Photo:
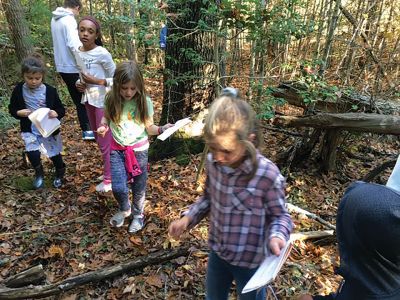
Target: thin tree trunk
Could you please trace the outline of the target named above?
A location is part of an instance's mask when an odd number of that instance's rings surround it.
[[[114,26],[113,25],[109,25],[109,26],[111,41],[112,48],[115,48],[116,45],[115,38]],[[112,9],[112,0],[106,0],[107,10],[108,16],[112,17],[113,16]]]
[[[134,35],[135,31],[135,25],[134,27],[135,21],[135,1],[131,1],[133,2],[129,2],[128,7],[129,5],[129,14],[131,25],[126,27],[126,32],[128,36],[126,40],[127,58],[133,60],[137,60],[135,43],[135,39]]]
[[[327,129],[322,140],[321,147],[320,157],[321,163],[321,170],[327,173],[336,170],[336,163],[337,147],[339,143],[340,137],[340,130],[334,129]]]
[[[315,57],[317,58],[319,57],[321,40],[326,15],[326,11],[325,6],[327,5],[325,1],[326,0],[322,0],[319,14],[320,18],[318,24],[318,31],[316,39]]]
[[[2,6],[5,13],[13,41],[15,46],[16,54],[19,60],[21,60],[34,51],[29,28],[25,18],[24,10],[19,0],[2,0]]]
[[[336,4],[331,19],[327,37],[323,55],[322,58],[322,65],[319,71],[320,76],[323,76],[325,71],[329,66],[329,62],[328,60],[331,50],[333,42],[335,29],[336,29],[338,20],[339,19],[340,9],[339,11],[340,4],[340,0],[336,0]]]
[[[368,40],[368,36],[367,36],[366,32],[361,32],[361,36],[364,42],[364,48],[369,55],[373,60],[377,66],[378,66],[379,70],[386,80],[391,87],[393,88],[394,86],[387,74],[384,67],[378,59],[373,51],[373,50]],[[353,26],[356,26],[357,22],[347,9],[346,9],[341,5],[340,4],[340,9],[344,15]],[[335,1],[339,1],[341,0],[337,0]]]

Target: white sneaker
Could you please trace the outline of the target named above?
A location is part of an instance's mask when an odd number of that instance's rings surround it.
[[[143,216],[134,216],[128,228],[128,232],[131,233],[135,233],[141,230],[144,226],[144,220]]]
[[[120,211],[115,214],[110,220],[110,224],[115,227],[121,227],[125,221],[123,220],[131,215],[131,210],[127,211]]]
[[[112,190],[112,184],[110,183],[104,183],[104,181],[101,182],[101,183],[97,185],[95,189],[97,192],[104,193],[108,192]]]

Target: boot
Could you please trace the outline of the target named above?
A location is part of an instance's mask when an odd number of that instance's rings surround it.
[[[56,175],[54,180],[53,182],[53,186],[56,188],[60,188],[63,184],[63,179],[65,174],[65,164],[63,164],[64,166],[63,168],[56,168],[55,175]]]
[[[33,188],[36,189],[42,188],[44,185],[44,174],[43,167],[40,163],[40,165],[34,168],[35,172],[35,178],[33,182]]]

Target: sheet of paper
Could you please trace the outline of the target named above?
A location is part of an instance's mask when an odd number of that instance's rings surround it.
[[[290,252],[292,245],[291,241],[288,241],[283,249],[282,248],[279,256],[271,255],[273,254],[267,256],[259,267],[256,272],[247,283],[243,289],[241,294],[247,293],[265,286],[276,278],[277,275]]]
[[[29,115],[29,118],[31,121],[36,127],[42,135],[45,138],[49,136],[56,130],[60,127],[60,121],[56,118],[49,118],[48,114],[50,110],[49,108],[39,108]]]
[[[75,59],[75,60],[80,71],[80,72],[87,73],[88,73],[87,70],[86,66],[84,62],[77,51],[73,51]]]
[[[163,141],[166,139],[178,130],[183,127],[192,122],[189,118],[185,118],[176,122],[173,127],[171,127],[165,130],[162,134],[158,135],[158,137],[156,137],[162,141]]]

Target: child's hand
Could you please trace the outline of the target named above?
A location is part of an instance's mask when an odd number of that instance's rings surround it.
[[[17,113],[18,116],[21,117],[27,117],[33,112],[29,109],[21,109],[23,110],[18,110]]]
[[[187,228],[190,222],[190,218],[187,216],[185,216],[181,218],[181,219],[173,221],[169,226],[168,231],[171,237],[175,238],[173,239],[178,239],[181,235]]]
[[[49,118],[57,118],[58,116],[57,112],[53,110],[50,110],[48,114]]]
[[[85,91],[86,87],[86,83],[79,80],[75,83],[75,84],[78,91],[82,93]]]
[[[163,131],[164,131],[169,128],[174,126],[175,124],[168,123],[162,126]]]
[[[100,79],[91,75],[87,73],[80,73],[81,75],[82,80],[86,83],[90,84],[101,85],[106,85],[106,80],[104,79]]]
[[[280,254],[281,249],[286,245],[286,241],[278,237],[272,237],[270,241],[269,242],[269,248],[274,255],[279,256]]]
[[[158,134],[162,134],[163,132],[169,128],[174,126],[174,124],[168,123],[162,126],[159,126],[158,129]]]
[[[97,129],[97,134],[101,136],[102,137],[104,137],[106,133],[109,129],[109,127],[105,125],[100,125]]]

